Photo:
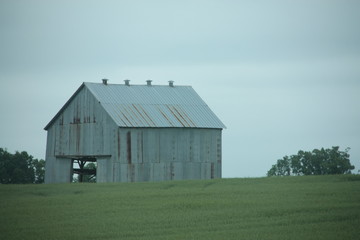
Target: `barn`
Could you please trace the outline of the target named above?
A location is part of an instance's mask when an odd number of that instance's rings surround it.
[[[222,154],[222,131],[225,126],[194,90],[191,86],[176,86],[172,80],[168,85],[153,85],[151,79],[142,85],[133,85],[126,79],[124,84],[109,84],[107,79],[103,79],[100,83],[84,82],[45,127],[47,134],[45,183],[61,183],[72,182],[73,174],[77,172],[81,177],[87,174],[96,174],[96,182],[126,182],[221,178]],[[87,169],[83,167],[89,162],[96,162],[96,169]]]

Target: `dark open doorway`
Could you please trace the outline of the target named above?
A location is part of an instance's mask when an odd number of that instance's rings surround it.
[[[72,182],[96,182],[96,170],[97,166],[96,161],[97,161],[95,157],[78,157],[76,158],[72,158]]]

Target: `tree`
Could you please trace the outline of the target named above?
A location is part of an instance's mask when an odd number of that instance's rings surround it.
[[[35,176],[35,182],[33,183],[44,183],[45,177],[45,160],[41,159],[40,160],[36,159],[34,159],[33,164]]]
[[[82,177],[82,180],[80,174],[76,177],[78,178],[74,178],[73,182],[85,182],[96,183],[96,174],[86,174],[84,173]],[[87,163],[84,167],[84,169],[89,170],[95,170],[96,173],[96,168],[97,168],[95,163],[91,162],[89,163]]]
[[[95,183],[96,181],[96,175],[92,174],[93,175],[84,175],[83,178],[83,182],[90,182]],[[92,162],[89,163],[83,168],[87,169],[96,170],[96,164]]]
[[[25,151],[20,152],[16,151],[15,154],[8,153],[6,149],[0,148],[0,183],[15,183],[19,184],[28,183],[40,183],[44,182],[45,165],[45,161],[41,160],[35,159]]]
[[[287,176],[291,174],[290,160],[288,156],[284,156],[283,159],[279,159],[276,164],[272,166],[272,168],[268,171],[268,175],[273,176]]]
[[[298,151],[298,154],[290,156],[291,157],[286,156],[281,159],[277,160],[277,163],[273,165],[267,173],[268,176],[277,176],[300,175],[314,175],[337,174],[350,174],[354,167],[350,162],[348,152],[351,148],[346,148],[345,151],[340,151],[338,145],[329,149],[315,149],[311,152],[303,151],[302,150]]]

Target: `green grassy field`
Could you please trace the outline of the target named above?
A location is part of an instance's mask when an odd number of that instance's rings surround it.
[[[360,175],[344,175],[342,176],[325,176],[231,179],[142,183],[90,184],[17,185],[0,185],[0,239],[62,239],[207,239],[318,239],[360,239]]]

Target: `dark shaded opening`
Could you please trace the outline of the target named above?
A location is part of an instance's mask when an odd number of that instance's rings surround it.
[[[127,160],[128,164],[131,164],[131,132],[129,132],[131,131],[127,132]]]
[[[215,175],[215,167],[214,163],[211,163],[211,174],[210,178],[213,179],[214,179]]]
[[[72,178],[71,182],[96,182],[96,175],[97,161],[95,157],[81,157],[77,158],[72,158]]]

